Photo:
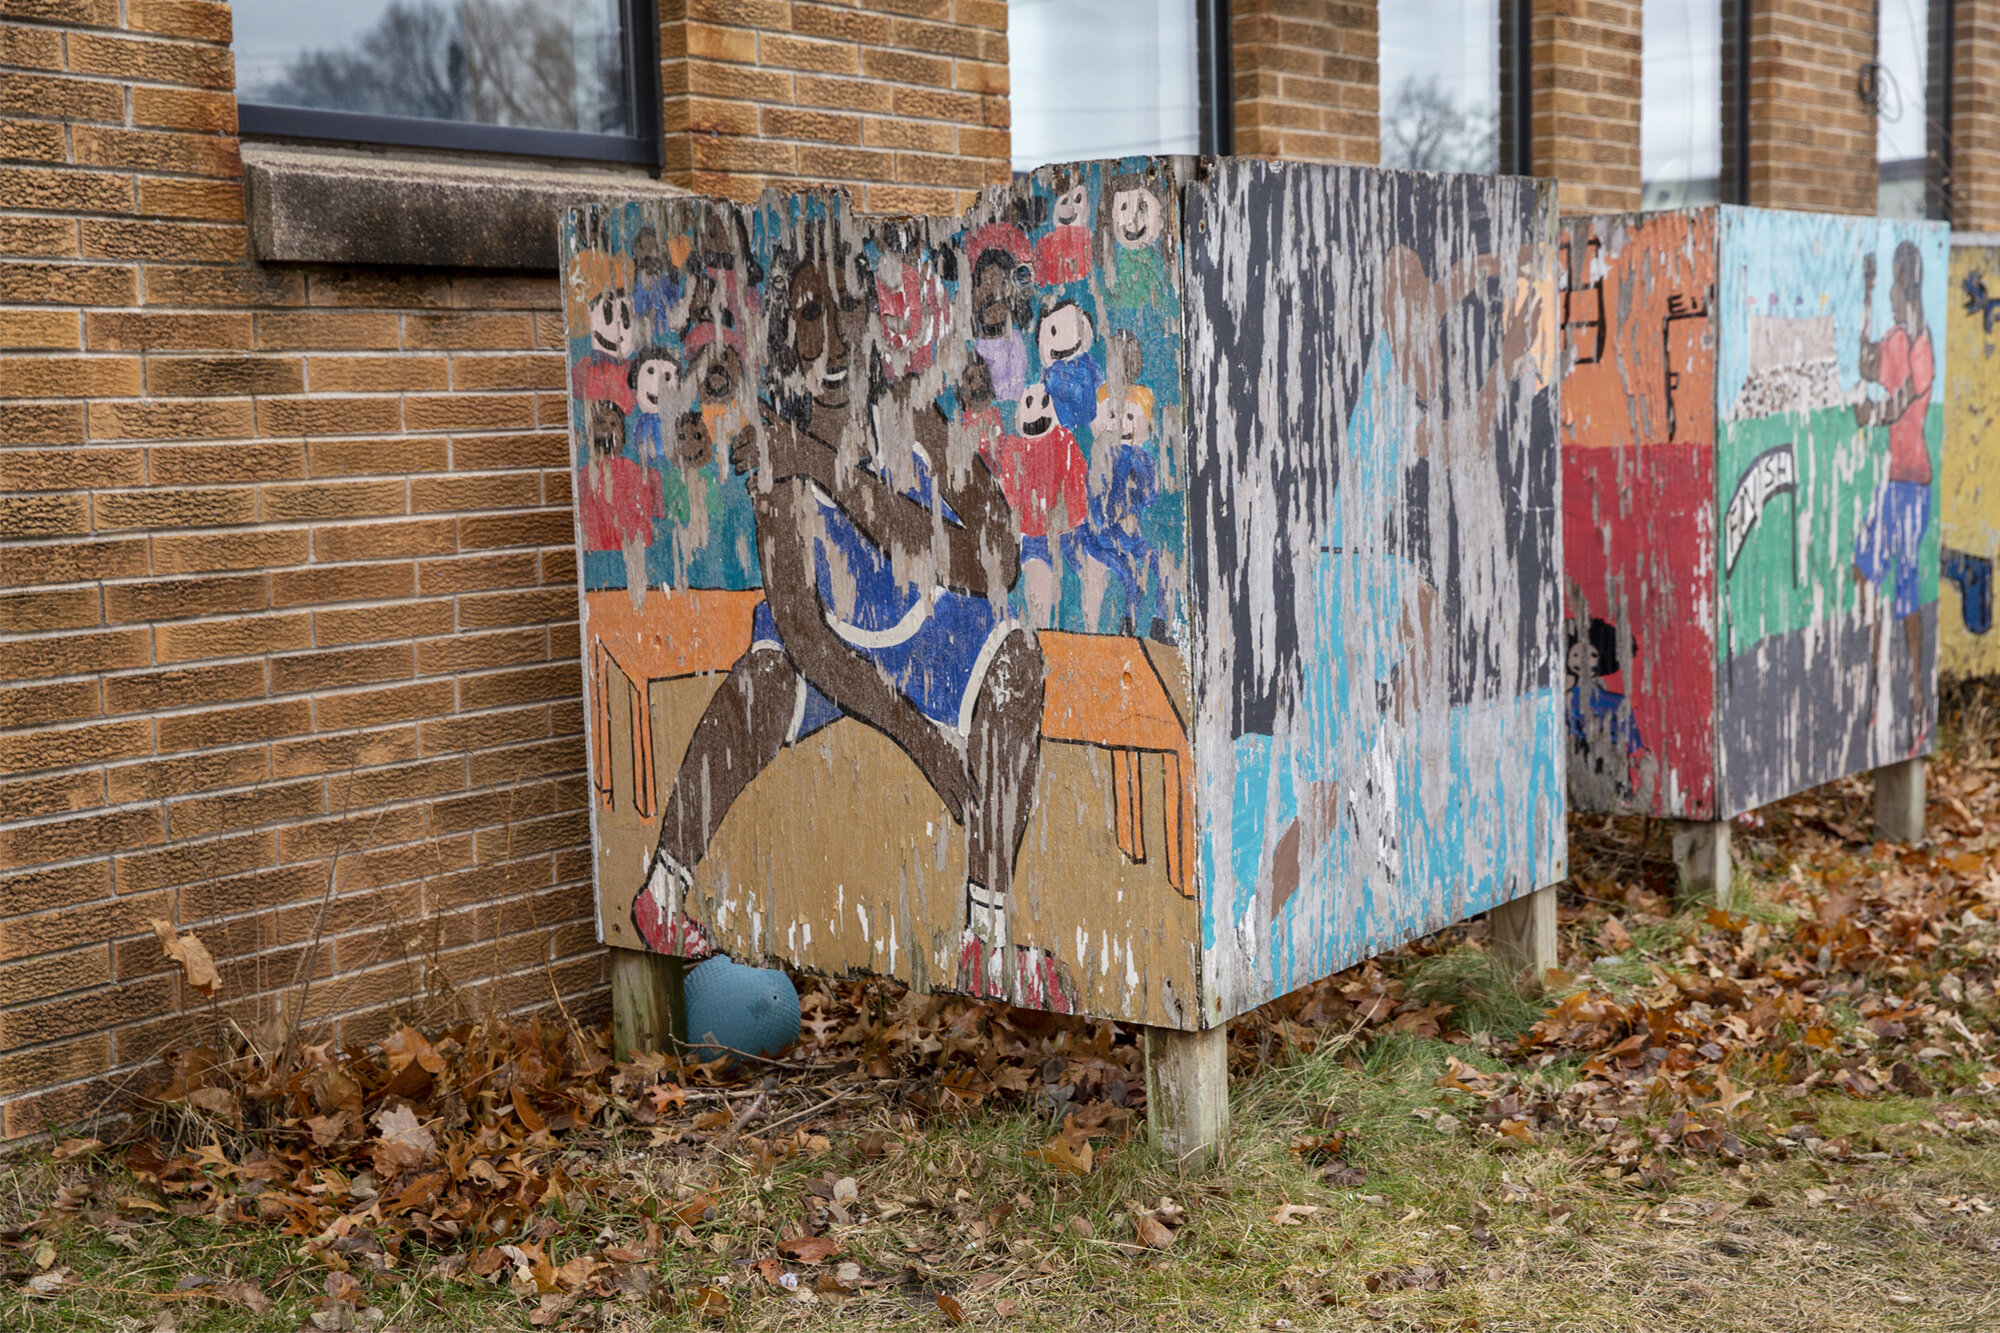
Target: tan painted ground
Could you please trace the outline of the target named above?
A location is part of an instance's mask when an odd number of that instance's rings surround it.
[[[867,969],[925,986],[948,985],[963,919],[964,836],[916,769],[886,737],[857,721],[842,720],[787,751],[755,780],[729,813],[695,879],[701,917],[717,929],[718,943],[737,957],[808,957],[825,970]],[[1200,932],[1197,903],[1169,886],[1162,851],[1165,803],[1161,756],[1145,754],[1140,761],[1146,860],[1134,865],[1113,838],[1111,752],[1096,747],[1046,742],[1030,828],[1019,860],[1013,939],[1051,949],[1071,971],[1085,1011],[1166,1026],[1190,1025]],[[657,837],[657,819],[641,819],[632,806],[631,754],[623,709],[613,709],[614,807],[597,813],[603,939],[612,945],[637,945],[628,914]],[[666,792],[713,685],[700,677],[652,685],[657,790]]]

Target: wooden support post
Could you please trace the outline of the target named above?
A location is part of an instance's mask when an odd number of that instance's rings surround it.
[[[1221,1160],[1229,1121],[1227,1031],[1224,1026],[1193,1032],[1147,1026],[1143,1029],[1146,1071],[1148,1132],[1150,1139],[1185,1167],[1203,1168]]]
[[[1880,836],[1888,842],[1919,843],[1925,838],[1926,807],[1927,759],[1921,756],[1877,768],[1873,772],[1875,821]]]
[[[623,1062],[637,1053],[670,1050],[676,1041],[685,1041],[684,959],[646,951],[613,947],[611,951],[614,1057]]]
[[[1491,909],[1488,913],[1490,953],[1510,975],[1528,978],[1531,989],[1541,987],[1548,970],[1558,966],[1557,937],[1557,889],[1551,885]]]
[[[1685,821],[1677,824],[1673,837],[1673,856],[1678,874],[1680,896],[1685,899],[1712,899],[1718,906],[1727,907],[1731,900],[1730,822],[1726,820],[1712,821]]]

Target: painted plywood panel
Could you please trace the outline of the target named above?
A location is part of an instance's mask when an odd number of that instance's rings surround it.
[[[1966,675],[2000,675],[2000,634],[1993,629],[1995,563],[2000,561],[2000,419],[2000,251],[1988,238],[1968,241],[1953,239],[1946,340],[1948,365],[1944,443],[1938,487],[1941,516],[1941,592],[1939,614],[1939,666],[1942,671]]]
[[[1717,282],[1717,711],[1720,813],[1733,814],[1841,776],[1928,752],[1934,727],[1939,543],[1936,490],[1945,405],[1946,229],[1938,224],[1727,208],[1719,210]]]
[[[1564,543],[1566,620],[1566,710],[1572,796],[1581,809],[1709,819],[1715,810],[1715,330],[1715,213],[1710,209],[1565,221],[1562,245]]]
[[[1188,267],[1192,557],[1205,1017],[1215,1022],[1376,952],[1559,879],[1565,872],[1557,473],[1553,379],[1556,338],[1552,196],[1526,181],[1223,160],[1189,188]]]
[[[1053,168],[989,194],[963,218],[866,219],[836,193],[772,194],[754,208],[691,199],[583,208],[566,221],[564,274],[600,930],[607,943],[691,955],[712,949],[1163,1026],[1198,1027],[1562,877],[1565,856],[1555,366],[1559,316],[1549,192],[1530,183],[1254,163],[1133,160]]]
[[[565,230],[565,271],[600,924],[608,943],[690,955],[714,948],[828,970],[863,970],[1036,1007],[1186,1027],[1198,1024],[1199,935],[1186,648],[1186,454],[1181,360],[1180,191],[1171,162],[1140,160],[1047,170],[954,219],[855,217],[842,194],[771,195],[755,209],[689,199],[603,206],[572,213]]]

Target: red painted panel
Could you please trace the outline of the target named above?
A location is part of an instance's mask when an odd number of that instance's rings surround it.
[[[1580,808],[1617,808],[1691,819],[1711,818],[1714,810],[1713,450],[1705,444],[1654,444],[1633,450],[1567,446],[1563,452],[1566,612],[1578,635],[1571,651],[1571,718],[1595,733],[1585,752],[1572,748],[1572,788]],[[1598,677],[1608,634],[1593,624],[1616,628],[1616,669]]]
[[[1565,223],[1563,309],[1565,372],[1561,393],[1572,800],[1579,809],[1633,811],[1692,819],[1712,817],[1715,806],[1715,336],[1711,313],[1715,287],[1715,223],[1712,211],[1574,220]]]

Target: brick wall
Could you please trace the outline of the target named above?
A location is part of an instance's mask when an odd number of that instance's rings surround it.
[[[1857,94],[1857,76],[1862,65],[1875,57],[1875,21],[1873,0],[1769,0],[1751,5],[1749,202],[1754,205],[1872,216],[1877,207],[1876,128],[1873,112]]]
[[[1958,229],[1985,232],[2000,231],[2000,12],[1987,0],[1958,0],[1954,7],[1952,118],[1952,224]]]
[[[1372,165],[1379,161],[1379,106],[1377,64],[1377,9],[1375,0],[1237,0],[1231,7],[1231,44],[1235,149],[1240,154],[1304,161],[1345,162]]]
[[[559,303],[553,277],[262,267],[247,261],[227,6],[197,0],[4,0],[0,75],[0,641],[0,1135],[14,1137],[96,1110],[163,1048],[272,1015],[283,1001],[352,1041],[455,985],[472,1005],[597,1004],[605,965],[592,939]],[[200,934],[225,976],[216,1010],[182,990],[151,933],[152,917]]]
[[[1559,179],[1559,209],[1566,214],[1635,210],[1642,200],[1639,125],[1642,69],[1641,14],[1639,0],[1535,0],[1530,21],[1530,153],[1534,175]]]
[[[661,0],[667,179],[698,191],[754,202],[766,185],[829,181],[848,185],[861,209],[874,212],[951,213],[969,206],[981,185],[1006,181],[1011,173],[1005,0],[868,0],[864,3],[806,3],[802,0]]]
[[[260,266],[247,258],[227,6],[207,0],[0,0],[0,815],[0,1136],[14,1137],[97,1110],[164,1048],[277,1014],[282,1004],[351,1041],[444,997],[472,1005],[601,1007],[605,962],[592,942],[559,306],[550,276]],[[871,210],[950,211],[1008,170],[1005,8],[996,0],[872,0],[860,5],[748,0],[663,0],[662,43],[670,179],[742,199],[783,181],[845,180]],[[1864,213],[1875,207],[1874,125],[1852,82],[1874,45],[1868,0],[1758,4],[1751,57],[1753,201]],[[1239,151],[1304,159],[1376,161],[1375,12],[1371,0],[1237,0],[1233,50]],[[1639,9],[1630,0],[1538,0],[1533,22],[1535,170],[1562,178],[1565,209],[1631,208],[1638,196]],[[1956,160],[1962,226],[2000,227],[2000,31],[1969,2],[1959,6]],[[220,961],[226,984],[215,1008],[182,991],[151,933],[153,917],[199,933]]]

